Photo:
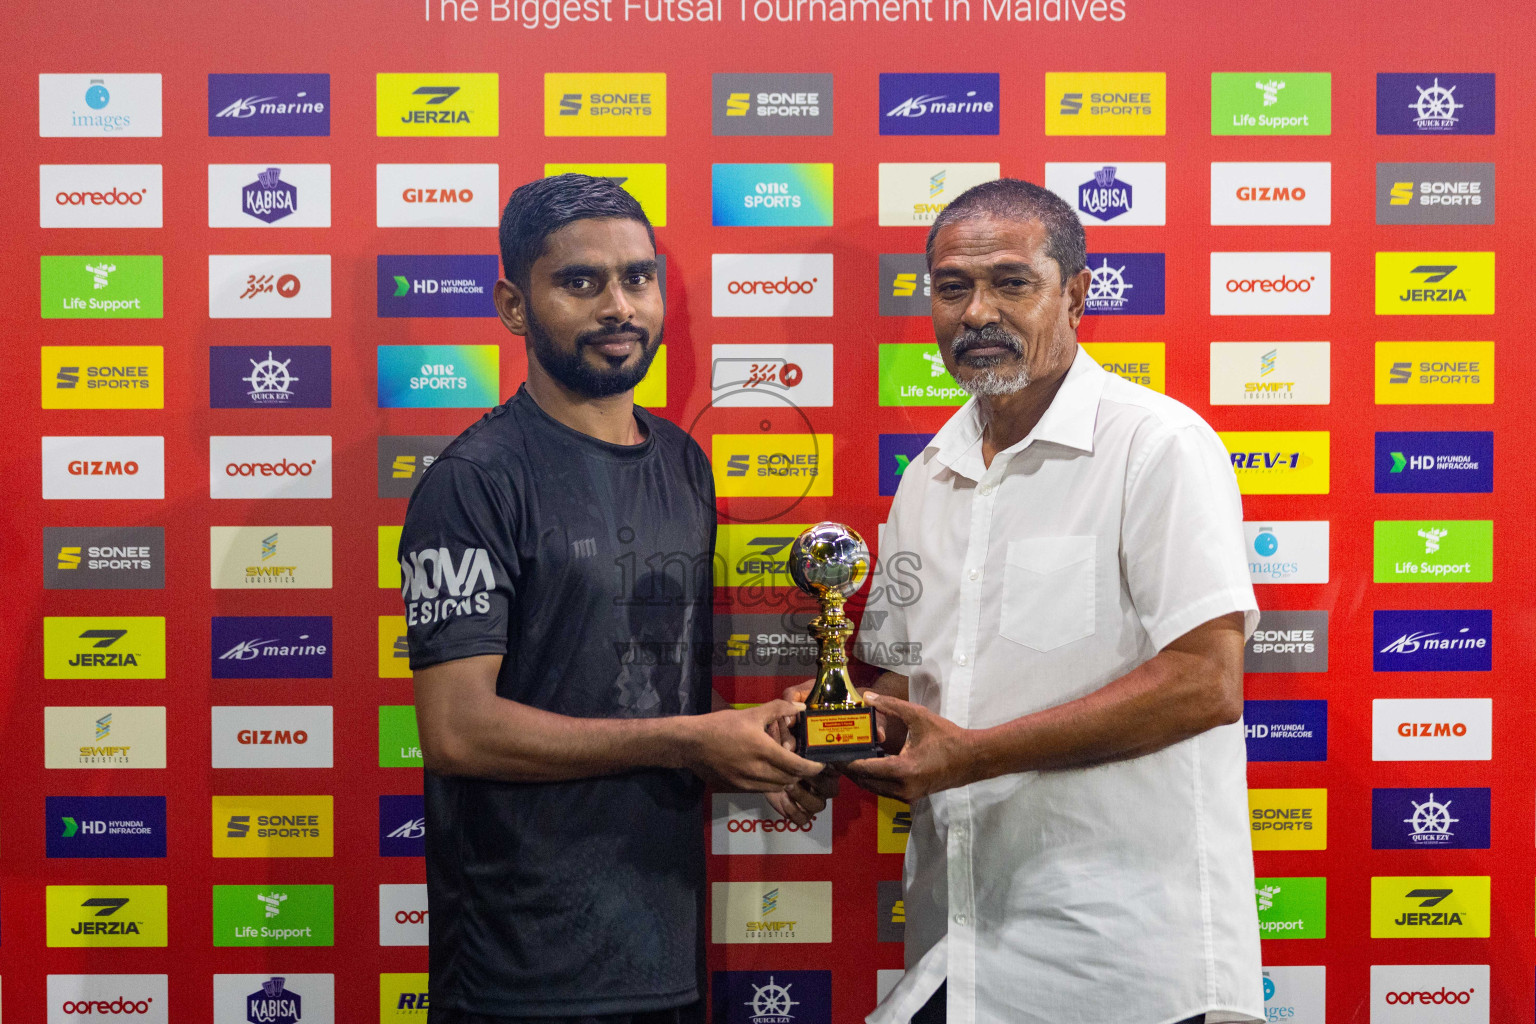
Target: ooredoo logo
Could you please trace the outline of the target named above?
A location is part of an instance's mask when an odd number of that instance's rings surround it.
[[[379,889],[380,946],[427,946],[429,914],[425,884],[380,884]]]
[[[1371,1019],[1374,1024],[1489,1024],[1489,967],[1485,965],[1414,965],[1372,965],[1371,970]]]
[[[148,188],[141,188],[136,191],[122,192],[115,187],[108,192],[57,192],[54,201],[59,205],[83,205],[88,204],[97,206],[106,205],[141,205],[148,192]]]
[[[157,228],[162,226],[162,166],[157,164],[135,165],[43,165],[39,167],[40,228]]]
[[[499,222],[499,164],[376,164],[376,193],[377,227],[495,227]]]
[[[42,437],[43,481],[43,499],[160,499],[164,497],[164,437],[92,436]]]
[[[833,312],[833,258],[831,254],[716,254],[712,257],[713,315],[719,317],[780,316],[831,316]]]
[[[210,497],[215,499],[244,498],[331,498],[331,438],[327,435],[314,436],[214,436],[210,438]]]
[[[1330,310],[1331,276],[1331,254],[1326,252],[1267,253],[1258,252],[1213,252],[1210,257],[1210,315],[1327,315]]]
[[[779,814],[763,796],[754,794],[715,794],[712,799],[712,853],[716,855],[749,854],[828,854],[832,852],[832,832],[833,800],[803,827]]]
[[[729,282],[727,289],[730,294],[809,294],[814,291],[817,282],[816,278],[800,281],[791,281],[786,277],[777,281],[759,280],[734,280]]]
[[[65,975],[49,974],[47,980],[48,1024],[81,1019],[130,1020],[137,1024],[163,1024],[167,1019],[168,975],[140,974]]]

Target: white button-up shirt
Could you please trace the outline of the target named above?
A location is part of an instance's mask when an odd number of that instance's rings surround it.
[[[987,728],[1085,696],[1147,661],[1168,643],[1207,621],[1241,610],[1250,634],[1259,618],[1244,554],[1241,501],[1225,447],[1202,418],[1172,399],[1107,374],[1081,348],[1052,403],[1028,436],[983,465],[981,425],[975,399],[963,406],[903,473],[878,555],[909,552],[921,559],[918,597],[905,606],[882,600],[859,634],[860,651],[916,652],[921,664],[885,663],[910,678],[910,699],[965,728]],[[1011,774],[942,792],[915,803],[905,865],[906,975],[867,1020],[872,1024],[904,1024],[946,978],[948,1024],[1164,1024],[1204,1013],[1211,1023],[1265,1019],[1247,806],[1244,732],[1240,723],[1217,728],[1146,756],[1085,769]]]

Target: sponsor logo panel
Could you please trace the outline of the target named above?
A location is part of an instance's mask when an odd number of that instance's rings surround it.
[[[163,258],[157,255],[59,256],[40,256],[40,316],[45,319],[64,318],[163,318]]]
[[[1092,275],[1084,313],[1099,315],[1163,315],[1165,307],[1165,255],[1161,253],[1088,253],[1087,265]]]
[[[973,186],[1000,178],[1000,163],[879,163],[878,168],[878,225],[883,226],[929,226],[954,198]]]
[[[657,348],[653,361],[645,377],[634,387],[633,398],[635,404],[647,409],[663,409],[667,406],[668,358],[668,345],[662,342]],[[662,289],[665,296],[664,256],[662,257]]]
[[[719,317],[828,317],[833,315],[833,256],[829,254],[742,254],[716,253],[712,256],[712,316]]]
[[[877,942],[903,942],[905,937],[905,912],[902,882],[898,880],[882,880],[876,882],[877,930]]]
[[[135,1024],[168,1024],[168,976],[161,974],[103,974],[81,975],[49,974],[47,978],[47,1024],[74,1024],[83,1017],[111,1021],[131,1020]]]
[[[878,373],[879,405],[884,406],[961,406],[970,398],[951,377],[936,344],[896,344],[880,343],[878,353]]]
[[[784,408],[827,407],[833,405],[833,348],[831,344],[771,344],[751,344],[713,345],[711,355],[711,384],[713,404],[719,406]]]
[[[1320,939],[1326,937],[1326,901],[1327,879],[1323,877],[1292,877],[1272,878],[1260,877],[1255,879],[1255,892],[1261,937],[1265,939]]]
[[[1212,252],[1210,256],[1210,314],[1214,316],[1235,315],[1328,315],[1331,307],[1331,252]]]
[[[212,589],[329,589],[332,585],[331,527],[327,526],[210,527],[210,585]]]
[[[163,885],[47,885],[45,891],[47,947],[166,947],[168,934],[167,887]]]
[[[423,763],[415,707],[411,705],[387,705],[379,707],[378,722],[379,767],[420,767]]]
[[[1134,383],[1141,385],[1159,393],[1166,393],[1166,347],[1164,343],[1141,342],[1124,343],[1086,343],[1081,346],[1103,369]]]
[[[217,768],[328,768],[333,767],[332,710],[330,706],[216,706],[211,709],[212,731],[212,767]]]
[[[157,74],[38,74],[39,137],[160,137],[162,133],[162,76]]]
[[[1210,405],[1328,405],[1331,400],[1331,342],[1288,341],[1284,342],[1212,342],[1210,348]]]
[[[499,276],[498,259],[495,255],[378,255],[377,260],[377,316],[382,317],[491,317],[497,316],[492,296],[495,283]]]
[[[378,227],[495,227],[499,224],[501,209],[498,164],[376,164],[376,222]]]
[[[46,801],[46,857],[51,858],[164,858],[166,854],[166,798],[162,796],[47,796]]]
[[[330,136],[330,78],[329,74],[208,74],[208,134],[212,137]]]
[[[711,457],[717,494],[722,497],[784,495],[830,496],[833,492],[834,464],[834,436],[830,434],[714,434],[711,439]]]
[[[1265,1020],[1275,1022],[1291,1022],[1295,1024],[1321,1024],[1325,1020],[1326,966],[1265,966],[1263,970],[1263,988],[1265,1000]]]
[[[427,973],[381,973],[379,977],[380,1003],[380,1024],[402,1024],[425,1021],[429,1007],[428,978]]]
[[[1248,761],[1255,762],[1298,761],[1326,761],[1328,753],[1328,702],[1324,700],[1245,700],[1244,705],[1244,724]]]
[[[331,404],[331,348],[327,346],[211,346],[210,351],[210,408],[254,409],[295,408],[329,408]]]
[[[164,359],[162,346],[41,346],[41,407],[45,409],[164,409]]]
[[[1251,673],[1297,672],[1326,672],[1328,665],[1328,611],[1295,611],[1271,610],[1263,613],[1259,626],[1245,643],[1244,670]]]
[[[499,134],[498,75],[494,73],[423,74],[409,73],[378,73],[376,77],[376,134],[381,137],[400,136],[453,137],[495,137]]]
[[[1491,73],[1377,73],[1376,131],[1378,135],[1492,135],[1495,129],[1495,75]]]
[[[713,882],[711,942],[732,944],[825,943],[832,941],[832,883],[828,881],[796,882],[743,882]]]
[[[1370,1021],[1374,1024],[1490,1024],[1490,968],[1486,965],[1436,965],[1413,964],[1409,965],[1371,965]]]
[[[431,569],[424,568],[420,589],[422,596],[431,591],[442,592],[444,582],[451,584],[449,598],[461,598],[494,588],[494,575],[491,571],[488,556],[482,560],[484,549],[467,549],[466,554],[471,572],[468,581],[455,582],[463,573],[461,569],[444,570],[434,567],[441,562],[447,549],[439,548],[429,554],[414,552],[403,557],[414,558],[414,565],[434,565]],[[377,580],[380,589],[400,589],[402,585],[402,556],[399,551],[403,526],[382,526],[377,527]],[[479,607],[480,602],[476,602],[476,613],[483,613],[489,606]],[[406,567],[414,575],[414,568]],[[451,552],[446,558],[452,561]]]
[[[746,793],[716,793],[712,797],[711,851],[713,855],[831,854],[833,845],[833,800],[829,800],[824,810],[813,815],[808,825],[801,826],[778,813],[762,795]]]
[[[1435,789],[1413,788],[1377,788],[1372,790],[1372,848],[1427,850],[1452,849],[1488,849],[1490,845],[1491,821],[1491,790],[1487,788],[1462,788],[1440,787]]]
[[[1118,226],[1163,225],[1166,221],[1166,163],[1057,163],[1047,162],[1045,166],[1045,186],[1077,210],[1080,223],[1089,226],[1101,225]]]
[[[165,707],[44,707],[45,743],[45,767],[51,769],[104,768],[164,768],[166,763]]]
[[[1492,610],[1469,610],[1461,611],[1416,609],[1412,610],[1374,610],[1373,615],[1374,648],[1373,667],[1375,671],[1490,671],[1492,667]]]
[[[428,909],[427,888],[425,884],[379,884],[379,946],[428,946]]]
[[[1377,432],[1375,436],[1375,493],[1491,493],[1493,486],[1493,433],[1489,431],[1450,431]]]
[[[1373,700],[1372,759],[1376,761],[1412,761],[1491,760],[1492,700],[1487,698],[1379,698]]]
[[[209,315],[212,319],[235,318],[326,318],[331,317],[331,257],[327,255],[213,255],[208,256],[209,284]]]
[[[165,679],[165,651],[166,629],[164,617],[121,616],[53,617],[43,618],[44,679]]]
[[[454,439],[454,435],[424,435],[408,436],[379,436],[377,444],[378,498],[408,498],[413,492],[422,475],[438,456]]]
[[[213,979],[214,1001],[214,1024],[335,1024],[334,974],[288,974],[281,976],[261,974],[214,974]]]
[[[793,524],[771,523],[753,524],[721,523],[717,533],[717,556],[715,560],[714,585],[718,587],[794,587],[789,575],[787,558],[790,546],[796,537],[812,524]]]
[[[879,316],[918,316],[926,318],[931,317],[931,282],[924,254],[879,254],[880,291],[879,296]]]
[[[208,169],[208,226],[254,228],[274,227],[317,228],[331,227],[331,169],[329,164],[209,164]]]
[[[380,795],[379,800],[379,856],[384,857],[417,857],[425,855],[426,820],[423,794],[408,795]]]
[[[920,456],[932,439],[932,434],[880,434],[878,440],[879,454],[879,493],[883,496],[894,495],[901,479],[912,460]]]
[[[1119,73],[1047,72],[1045,78],[1045,135],[1165,135],[1167,107],[1166,74],[1159,72]]]
[[[1214,161],[1211,165],[1211,225],[1327,225],[1331,223],[1331,164],[1326,162],[1231,163]]]
[[[909,805],[893,798],[877,797],[877,853],[905,854],[912,823],[911,811]]]
[[[1000,75],[996,73],[882,73],[879,77],[879,135],[999,135],[1000,103]]]
[[[824,970],[716,971],[712,974],[713,1024],[832,1024],[831,1004],[832,972]]]
[[[665,73],[545,73],[544,78],[544,133],[546,137],[598,136],[661,137],[667,132],[667,83]]]
[[[44,527],[43,576],[45,589],[56,590],[97,589],[164,589],[165,551],[164,529],[160,527],[116,527],[100,528]]]
[[[157,436],[45,436],[41,438],[42,466],[42,496],[44,500],[156,500],[164,498],[164,438]]]
[[[1375,346],[1375,404],[1492,404],[1494,400],[1494,343],[1490,341],[1380,341]]]
[[[545,164],[544,175],[548,177],[566,173],[577,173],[606,178],[614,182],[638,201],[654,228],[667,226],[667,164],[574,163]],[[658,256],[663,263],[665,256]]]
[[[405,616],[380,616],[378,620],[378,643],[379,677],[384,678],[412,678],[412,673],[409,666],[409,649]]]
[[[216,858],[331,857],[333,853],[334,825],[333,798],[329,795],[309,796],[212,796],[212,856]]]
[[[1495,165],[1491,163],[1377,163],[1376,168],[1376,223],[1384,225],[1411,224],[1469,224],[1490,225],[1495,223]]]
[[[1328,521],[1273,521],[1269,522],[1244,522],[1250,580],[1255,583],[1327,583],[1329,579],[1330,555],[1330,525]]]
[[[1492,582],[1493,524],[1491,520],[1390,521],[1380,519],[1374,523],[1374,582]]]
[[[711,102],[713,136],[829,136],[833,134],[833,74],[741,74],[717,73],[712,76]]]
[[[382,345],[377,347],[377,394],[379,408],[483,408],[499,404],[499,345]]]
[[[1371,879],[1371,938],[1487,938],[1490,934],[1490,876],[1376,876]]]
[[[215,435],[210,438],[210,497],[214,499],[258,499],[331,498],[331,461],[332,439],[327,435]]]
[[[1331,135],[1331,74],[1311,72],[1218,72],[1211,75],[1211,134],[1215,136],[1230,135]]]
[[[332,885],[213,885],[212,893],[213,947],[305,947],[334,945],[334,893]]]
[[[1255,789],[1249,788],[1249,799],[1251,839],[1254,850],[1322,850],[1327,848],[1327,789]]]
[[[1330,486],[1330,435],[1328,431],[1225,432],[1218,432],[1229,453],[1242,494],[1327,494]]]
[[[1378,315],[1487,315],[1495,313],[1495,253],[1490,252],[1376,252],[1375,257],[1375,310]]]
[[[39,227],[47,228],[162,228],[163,195],[162,166],[158,164],[76,165],[40,164],[39,169]]]
[[[829,163],[801,164],[712,164],[712,225],[717,226],[831,226],[833,222],[833,165]]]

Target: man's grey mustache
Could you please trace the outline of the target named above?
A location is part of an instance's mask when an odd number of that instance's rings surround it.
[[[957,335],[952,344],[952,352],[957,357],[977,348],[992,347],[1002,347],[1016,355],[1022,356],[1024,352],[1023,342],[1018,337],[999,324],[989,324],[980,329],[965,328]]]

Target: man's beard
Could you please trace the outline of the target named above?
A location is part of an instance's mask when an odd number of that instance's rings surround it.
[[[662,330],[658,331],[653,341],[645,328],[629,324],[585,332],[576,337],[574,350],[567,352],[556,346],[552,338],[528,308],[527,313],[528,337],[533,344],[534,354],[545,371],[566,389],[590,399],[609,397],[633,389],[646,375],[662,341]],[[642,349],[638,362],[628,367],[622,365],[599,369],[586,362],[583,353],[584,346],[623,336],[633,337]]]
[[[983,372],[966,378],[956,377],[956,382],[960,389],[973,396],[1000,396],[1018,393],[1028,387],[1032,381],[1027,362],[1023,361],[1024,347],[1022,340],[999,323],[990,323],[980,330],[965,327],[951,343],[952,352],[957,364],[981,368]],[[1007,348],[1014,358],[1003,355],[978,357],[962,363],[961,356],[972,349],[995,346]],[[998,373],[997,366],[1016,360],[1018,365],[1011,376]]]

